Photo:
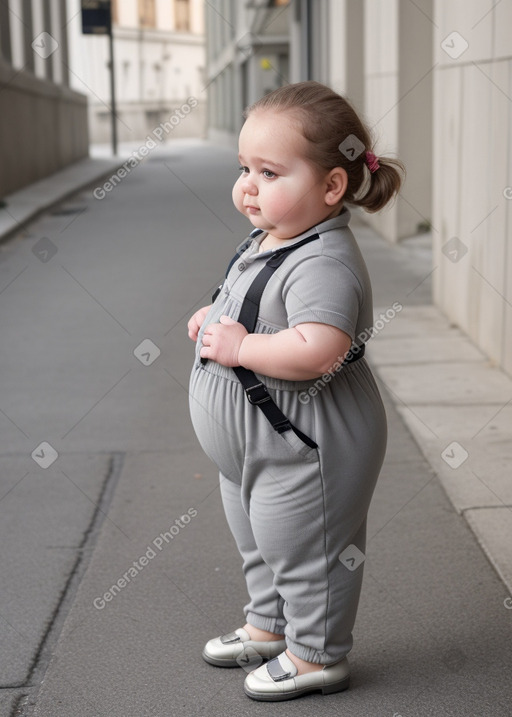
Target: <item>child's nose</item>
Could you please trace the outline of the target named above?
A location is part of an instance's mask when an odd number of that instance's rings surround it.
[[[257,194],[257,187],[250,174],[247,174],[242,181],[242,189],[244,193],[253,195]]]

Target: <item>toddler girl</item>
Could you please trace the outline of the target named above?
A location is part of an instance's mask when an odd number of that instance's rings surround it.
[[[196,356],[190,382],[190,411],[195,431],[204,450],[219,468],[221,493],[227,519],[241,555],[250,600],[244,609],[246,624],[232,633],[208,641],[202,656],[215,666],[260,666],[247,674],[244,689],[249,698],[269,701],[290,699],[316,690],[328,694],[348,688],[349,670],[346,656],[352,646],[352,634],[362,581],[367,512],[386,449],[386,416],[362,343],[372,326],[372,294],[367,269],[350,228],[347,203],[377,212],[399,191],[401,163],[373,155],[369,133],[349,103],[329,88],[313,81],[284,86],[261,99],[247,110],[239,139],[240,175],[233,188],[233,204],[256,228],[240,249],[213,304],[197,311],[188,322],[189,336],[196,344]]]

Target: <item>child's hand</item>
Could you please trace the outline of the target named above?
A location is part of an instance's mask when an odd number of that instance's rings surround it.
[[[201,358],[210,359],[227,367],[234,367],[239,365],[238,355],[241,343],[248,333],[244,326],[227,316],[224,315],[220,317],[220,323],[212,324],[206,327],[203,337],[203,346],[200,351]]]
[[[191,318],[188,323],[188,337],[196,343],[199,330],[207,314],[211,307],[211,305],[200,308]]]

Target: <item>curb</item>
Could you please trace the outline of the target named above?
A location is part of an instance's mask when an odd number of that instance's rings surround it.
[[[512,378],[491,363],[462,331],[450,324],[449,320],[433,305],[405,307],[370,345],[370,360],[382,382],[387,388],[398,411],[439,480],[457,513],[463,517],[504,584],[512,595],[512,485],[510,481],[510,466],[512,461]]]
[[[89,157],[73,164],[4,198],[5,207],[0,209],[0,243],[10,239],[19,231],[43,213],[63,202],[78,192],[114,173],[127,160],[123,157],[99,159]]]

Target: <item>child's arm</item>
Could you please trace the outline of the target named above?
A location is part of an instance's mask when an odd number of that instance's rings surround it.
[[[258,373],[271,377],[297,381],[315,378],[331,370],[337,362],[341,362],[351,345],[351,340],[348,334],[333,326],[319,323],[306,323],[271,334],[249,334],[241,324],[223,315],[219,324],[212,324],[206,327],[203,339],[203,347],[200,353],[201,357],[211,359],[226,366],[234,366],[241,365]]]
[[[211,305],[200,308],[191,318],[188,323],[188,334],[189,338],[195,342],[197,338],[199,330],[207,314],[211,307]]]

